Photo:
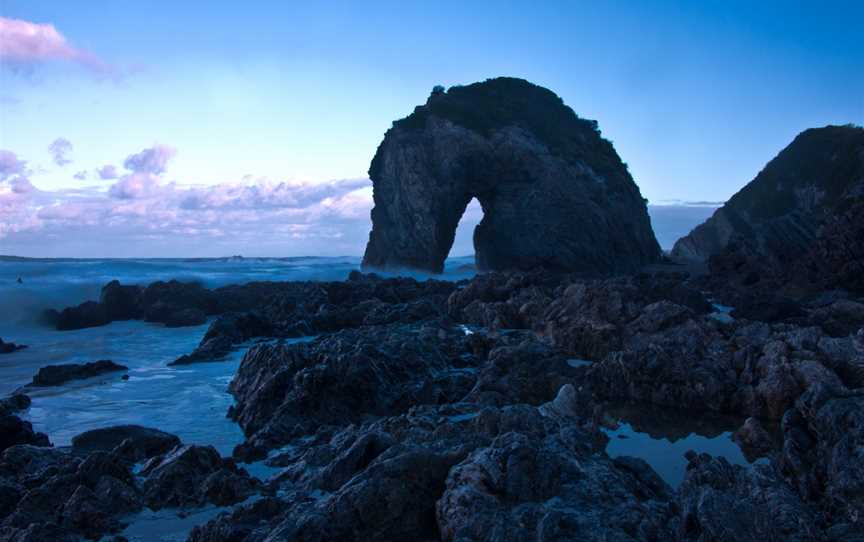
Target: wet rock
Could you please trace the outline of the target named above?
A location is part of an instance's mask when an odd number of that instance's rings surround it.
[[[343,330],[312,342],[288,345],[258,345],[248,350],[229,388],[238,402],[229,415],[243,427],[248,442],[234,450],[238,457],[245,459],[262,455],[263,451],[315,430],[319,425],[342,425],[371,417],[397,414],[416,404],[433,404],[456,401],[468,392],[474,381],[452,368],[476,366],[477,362],[470,352],[470,340],[461,330],[433,325],[412,324],[368,327],[361,330]]]
[[[41,368],[33,378],[29,386],[43,387],[58,386],[69,381],[74,380],[90,378],[108,373],[127,370],[128,368],[122,365],[117,364],[109,360],[100,360],[95,362],[90,362],[82,364],[65,364],[48,366]]]
[[[51,446],[47,435],[34,431],[30,422],[25,421],[14,415],[9,414],[5,415],[0,415],[0,451],[5,450],[10,447],[22,444],[31,444],[37,446]]]
[[[28,408],[31,403],[29,396],[21,393],[16,393],[0,400],[0,415],[8,415]]]
[[[731,465],[723,458],[717,458],[704,454],[691,454],[684,482],[679,490],[677,499],[681,517],[677,534],[678,540],[691,541],[728,540],[823,540],[824,536],[818,527],[820,516],[806,504],[794,490],[771,465],[756,465],[749,469]]]
[[[440,273],[461,216],[472,197],[476,197],[484,208],[484,217],[475,233],[477,268],[485,270],[546,268],[601,273],[633,271],[660,258],[660,250],[651,230],[645,204],[634,181],[609,142],[601,138],[595,122],[578,118],[554,93],[520,79],[498,78],[433,94],[407,118],[395,122],[380,145],[369,169],[374,188],[373,227],[362,265],[371,268],[414,268]]]
[[[653,474],[650,486],[642,481],[639,474],[645,467],[634,469],[632,464],[618,466],[611,460],[599,456],[585,457],[572,440],[579,435],[563,432],[536,442],[520,433],[506,433],[496,439],[490,447],[479,450],[449,472],[445,492],[437,504],[437,514],[442,540],[603,540],[616,539],[657,540],[670,538],[675,520],[668,499],[672,491]]]
[[[25,345],[20,345],[10,342],[5,342],[0,338],[0,354],[8,354],[28,347]]]
[[[72,446],[75,451],[87,453],[98,451],[108,452],[113,450],[117,455],[136,462],[166,453],[181,443],[177,436],[155,429],[134,425],[121,425],[87,431],[72,438]]]
[[[61,330],[75,330],[84,328],[101,326],[109,323],[110,319],[105,307],[99,303],[94,301],[87,301],[75,307],[70,307],[62,310],[57,317],[56,324],[56,329]]]
[[[207,319],[207,316],[205,312],[199,309],[193,308],[187,308],[170,313],[163,321],[166,327],[183,327],[200,325],[205,323]]]
[[[0,455],[0,477],[21,496],[2,521],[3,526],[20,533],[35,525],[47,526],[58,525],[54,540],[62,540],[66,537],[97,539],[103,534],[119,529],[121,515],[140,510],[142,506],[141,497],[136,489],[127,463],[111,453],[95,452],[82,459],[69,450],[28,446],[13,446]]]
[[[103,307],[107,317],[110,321],[121,320],[128,320],[140,318],[142,314],[141,309],[141,302],[142,288],[135,285],[122,285],[119,281],[115,280],[105,285],[101,290],[99,302]]]
[[[864,395],[860,391],[832,390],[822,386],[814,386],[799,398],[794,409],[787,412],[782,425],[784,441],[783,446],[782,467],[795,482],[800,494],[821,503],[835,524],[845,524],[859,535],[864,534],[864,465],[861,460],[861,451],[864,447]]]
[[[757,419],[750,417],[745,422],[733,435],[733,439],[738,443],[747,459],[751,462],[760,457],[764,457],[770,454],[776,450],[777,446],[771,436]]]
[[[199,506],[208,502],[218,505],[229,505],[242,501],[256,490],[258,484],[244,470],[237,468],[233,461],[221,458],[213,446],[182,445],[163,455],[155,457],[148,461],[141,471],[141,475],[147,477],[142,488],[147,505],[155,510],[167,507],[176,507]]]
[[[232,350],[235,345],[249,340],[255,337],[278,335],[277,331],[272,324],[256,312],[247,313],[230,313],[219,317],[211,323],[199,345],[191,354],[184,355],[169,364],[172,365],[182,365],[200,362],[218,361],[225,358]]]

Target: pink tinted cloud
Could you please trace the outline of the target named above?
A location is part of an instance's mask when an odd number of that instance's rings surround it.
[[[12,151],[0,149],[0,182],[10,176],[24,173],[26,162],[19,160],[16,154]]]
[[[117,168],[113,165],[106,165],[96,170],[98,175],[101,180],[110,180],[118,178],[119,174],[118,175]]]
[[[150,148],[145,149],[138,153],[128,156],[124,162],[124,167],[129,170],[136,173],[147,173],[157,175],[161,174],[165,171],[168,161],[176,154],[176,150],[171,146],[157,144]]]
[[[0,17],[0,61],[13,67],[26,67],[50,61],[63,61],[77,63],[95,71],[105,73],[110,71],[110,67],[93,54],[88,51],[74,47],[67,40],[52,24],[41,24],[23,20]]]

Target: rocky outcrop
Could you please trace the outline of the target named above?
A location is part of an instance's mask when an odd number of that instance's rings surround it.
[[[772,278],[778,284],[791,281],[799,287],[814,289],[837,287],[861,290],[861,277],[864,270],[864,246],[861,241],[864,194],[864,128],[849,126],[832,126],[804,131],[760,172],[758,176],[737,193],[707,221],[675,244],[671,255],[679,259],[711,261],[712,272],[718,276],[718,281],[768,290]]]
[[[167,507],[193,508],[207,504],[226,505],[237,503],[258,490],[259,483],[228,459],[221,458],[213,447],[183,446],[175,436],[136,426],[122,426],[92,431],[74,438],[72,448],[55,448],[20,445],[11,446],[0,454],[0,540],[29,541],[101,540],[104,535],[121,530],[132,514],[148,507],[155,510]],[[133,465],[146,460],[142,466],[133,473]],[[108,446],[119,441],[112,450]]]
[[[70,381],[74,380],[90,378],[113,372],[124,371],[128,369],[127,367],[116,363],[110,360],[101,360],[82,364],[64,364],[47,366],[39,369],[38,373],[34,376],[29,386],[41,387],[58,386]]]
[[[473,197],[479,200],[485,216],[474,232],[477,267],[484,270],[539,267],[593,273],[631,272],[659,259],[660,254],[639,189],[609,141],[602,138],[595,122],[579,118],[553,92],[520,79],[499,78],[445,91],[437,88],[425,103],[407,117],[392,124],[371,163],[369,174],[374,186],[373,226],[362,264],[368,268],[411,268],[441,273],[462,214]]]
[[[5,342],[0,338],[0,354],[8,354],[17,351],[28,347],[25,345],[20,345],[10,342]]]
[[[564,386],[552,400],[539,406],[511,405],[499,408],[465,404],[415,406],[406,413],[334,430],[321,427],[311,438],[296,440],[291,448],[272,459],[285,468],[279,478],[280,487],[291,488],[278,497],[245,505],[192,531],[191,542],[215,541],[258,542],[266,540],[318,541],[329,540],[584,540],[667,540],[676,526],[671,490],[643,462],[630,458],[611,459],[599,450],[596,429],[585,423],[574,386]]]

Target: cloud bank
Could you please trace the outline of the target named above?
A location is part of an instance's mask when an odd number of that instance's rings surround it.
[[[248,255],[357,254],[362,251],[369,228],[369,212],[372,206],[371,182],[366,179],[350,179],[319,183],[289,182],[249,177],[237,181],[205,186],[190,186],[169,177],[167,171],[176,149],[165,145],[155,145],[127,157],[123,163],[126,172],[120,175],[110,165],[97,170],[100,178],[115,178],[112,185],[48,191],[36,189],[27,181],[28,190],[16,190],[13,185],[19,177],[26,180],[27,166],[11,151],[0,151],[0,169],[3,181],[0,185],[0,253],[51,256],[113,256],[222,255],[240,253]],[[69,252],[84,245],[90,246],[91,253]]]

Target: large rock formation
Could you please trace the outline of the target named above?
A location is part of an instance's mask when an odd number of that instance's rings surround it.
[[[812,250],[814,243],[824,235],[826,224],[836,216],[848,212],[855,202],[864,199],[864,128],[847,125],[810,129],[803,132],[759,173],[756,178],[737,193],[707,221],[675,244],[672,255],[681,259],[704,260],[728,250],[740,253],[744,251],[762,261],[761,266],[784,266]]]
[[[362,264],[368,268],[412,268],[441,273],[459,221],[472,197],[479,200],[485,216],[474,232],[476,259],[480,269],[532,268],[538,267],[595,273],[628,272],[659,259],[660,250],[652,231],[644,200],[632,178],[610,142],[601,137],[595,121],[581,119],[551,91],[517,78],[499,78],[445,91],[437,86],[426,103],[407,117],[393,123],[373,158],[369,173],[374,185],[373,227]]]

